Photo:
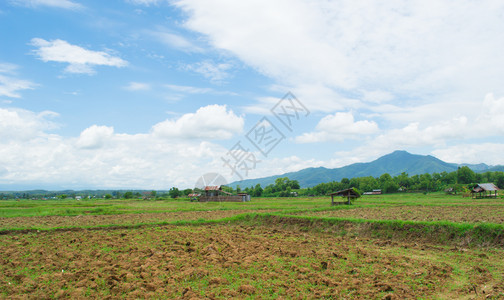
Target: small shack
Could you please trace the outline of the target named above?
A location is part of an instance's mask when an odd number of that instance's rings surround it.
[[[199,197],[199,202],[243,202],[250,201],[250,195],[243,193],[237,195],[233,195],[223,190],[221,186],[206,186],[204,189],[205,194]]]
[[[190,193],[192,194],[188,194],[188,198],[189,197],[191,202],[196,201],[198,201],[200,196],[201,196],[201,194],[195,193]]]
[[[473,188],[471,192],[472,196],[473,199],[490,198],[497,198],[499,189],[495,184],[491,183],[482,183],[484,184],[479,184],[475,187]]]
[[[331,205],[335,205],[346,204],[350,205],[352,199],[355,199],[360,197],[360,195],[355,189],[351,188],[339,191],[329,194],[331,197]],[[335,195],[337,197],[342,197],[347,198],[347,201],[339,202],[335,202],[334,199]]]
[[[238,193],[238,196],[242,197],[242,202],[247,202],[251,201],[251,195],[250,195],[246,193]]]

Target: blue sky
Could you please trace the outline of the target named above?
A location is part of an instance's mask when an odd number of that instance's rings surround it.
[[[356,3],[352,1],[323,1],[125,0],[103,1],[55,0],[7,0],[0,3],[0,181],[0,189],[41,188],[53,189],[116,188],[168,189],[173,186],[192,187],[202,174],[213,172],[222,174],[227,181],[273,175],[317,166],[338,167],[352,163],[370,161],[398,149],[420,154],[430,154],[448,162],[504,164],[504,87],[502,80],[504,73],[504,4],[500,1],[399,1]],[[282,99],[290,91],[292,96]]]

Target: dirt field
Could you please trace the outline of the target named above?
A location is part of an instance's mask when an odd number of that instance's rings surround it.
[[[12,299],[37,298],[72,298],[87,297],[105,299],[130,298],[148,298],[210,299],[245,298],[252,297],[261,299],[294,298],[353,298],[357,299],[470,298],[504,297],[504,252],[500,250],[477,250],[450,248],[422,244],[350,237],[342,237],[320,232],[307,232],[295,227],[285,228],[283,224],[251,227],[242,225],[222,224],[198,226],[163,226],[132,229],[84,229],[23,234],[13,233],[1,236],[0,253],[0,297]]]
[[[21,228],[25,229],[34,228],[49,228],[75,226],[84,227],[115,224],[113,225],[131,225],[144,223],[163,222],[168,222],[184,220],[188,221],[202,219],[209,220],[225,218],[244,213],[255,212],[259,213],[264,212],[271,212],[271,210],[215,210],[213,211],[196,211],[157,213],[127,214],[117,215],[90,215],[68,216],[21,217],[5,218],[0,218],[0,229],[5,228]]]
[[[504,224],[504,206],[466,206],[399,206],[377,207],[336,210],[301,213],[304,215],[324,217],[356,218],[361,219],[390,220],[432,221],[446,221],[466,223],[474,223],[487,222],[500,224]]]

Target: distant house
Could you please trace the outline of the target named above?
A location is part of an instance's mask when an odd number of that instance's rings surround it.
[[[83,198],[80,196],[76,196],[75,198],[76,200],[80,200]]]
[[[355,199],[360,197],[360,195],[357,191],[352,188],[348,188],[350,189],[347,189],[339,191],[329,194],[331,197],[331,205],[335,205],[346,204],[350,205],[351,203],[351,199]],[[347,201],[345,202],[335,202],[334,199],[335,195],[337,197],[342,197],[347,198]]]
[[[203,189],[205,194],[199,197],[199,202],[243,202],[250,201],[250,195],[243,193],[237,195],[233,195],[223,190],[221,186],[207,186]]]
[[[382,190],[380,189],[374,189],[376,190],[372,190],[371,192],[364,192],[363,195],[380,195],[382,194]]]
[[[471,192],[474,199],[481,198],[497,198],[498,194],[499,188],[492,183],[482,183],[484,184],[479,184],[475,187],[473,188]]]

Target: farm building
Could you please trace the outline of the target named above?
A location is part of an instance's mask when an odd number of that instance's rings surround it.
[[[329,194],[331,197],[331,205],[350,204],[351,204],[351,199],[355,199],[360,197],[360,195],[357,191],[352,188],[348,188],[350,189],[347,189],[339,191]],[[342,197],[347,198],[347,201],[341,202],[335,202],[334,199],[335,195],[337,197]]]
[[[376,190],[372,190],[371,192],[364,192],[363,195],[380,195],[382,194],[382,190],[380,189],[374,189]]]
[[[243,193],[237,195],[233,195],[223,190],[221,186],[207,186],[203,189],[205,194],[199,197],[199,202],[243,202],[250,201],[250,195]]]
[[[482,183],[484,184],[479,184],[475,187],[473,188],[471,192],[474,199],[481,198],[497,198],[499,188],[492,183]]]

